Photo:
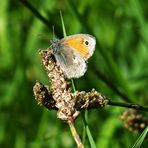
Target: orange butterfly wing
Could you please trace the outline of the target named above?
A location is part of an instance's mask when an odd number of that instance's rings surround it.
[[[69,38],[64,41],[64,43],[67,47],[68,46],[73,49],[77,52],[84,58],[86,58],[88,56],[89,52],[88,45],[87,47],[84,43],[85,39],[81,37],[77,37],[75,38]]]

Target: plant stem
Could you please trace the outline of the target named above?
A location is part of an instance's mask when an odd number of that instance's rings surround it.
[[[102,81],[106,83],[111,90],[112,90],[117,94],[122,97],[125,101],[130,102],[131,102],[126,93],[125,93],[119,89],[118,90],[118,86],[117,88],[116,85],[109,80],[102,72],[98,70],[94,67],[91,67],[91,68],[95,75],[99,77]]]
[[[73,90],[74,93],[76,90],[75,84],[73,79],[71,79],[72,86]]]
[[[78,148],[84,148],[84,147],[79,136],[79,134],[78,134],[74,125],[74,123],[75,122],[72,121],[68,122],[72,135],[75,140],[76,143]]]
[[[40,20],[42,21],[40,22],[43,22],[46,26],[47,24],[47,26],[50,30],[49,25],[50,24],[52,23],[49,21],[48,22],[48,18],[47,20],[44,16],[42,16],[38,10],[32,5],[31,4],[29,1],[25,0],[20,0],[21,3],[27,8]]]
[[[108,105],[117,106],[129,108],[131,108],[142,111],[148,111],[148,107],[145,107],[138,104],[131,103],[117,102],[116,102],[109,100]]]
[[[63,33],[63,36],[66,37],[67,35],[64,22],[61,10],[60,12],[61,20]]]
[[[78,148],[84,148],[84,147],[79,136],[79,134],[78,134],[74,125],[74,121],[68,121],[69,126],[73,137],[76,143]],[[67,36],[64,22],[61,11],[60,10],[61,22],[62,22],[63,36],[66,37]],[[73,79],[71,79],[73,91],[75,92],[76,90]]]

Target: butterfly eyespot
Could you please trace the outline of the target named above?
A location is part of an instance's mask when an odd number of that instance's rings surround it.
[[[84,44],[88,46],[89,45],[89,41],[87,39],[86,41],[85,39]]]

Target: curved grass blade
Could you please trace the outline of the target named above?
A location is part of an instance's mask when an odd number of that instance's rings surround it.
[[[89,128],[87,124],[86,127],[86,132],[91,146],[91,148],[96,148],[96,145],[92,136]]]
[[[147,134],[148,130],[148,125],[145,129],[136,141],[132,148],[140,148],[140,147],[144,140]]]
[[[85,110],[83,114],[83,120],[86,132],[86,133],[88,137],[88,138],[91,148],[96,148],[96,145],[93,138],[90,130],[87,122],[88,120],[87,121],[88,115],[88,110]]]
[[[65,26],[62,14],[61,10],[60,12],[61,20],[62,25],[63,35],[65,38],[67,36]]]

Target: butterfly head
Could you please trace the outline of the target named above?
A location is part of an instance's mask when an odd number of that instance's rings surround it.
[[[59,43],[60,40],[56,38],[50,40],[51,46],[50,46],[54,54],[58,52],[59,52],[60,48],[60,41]]]

